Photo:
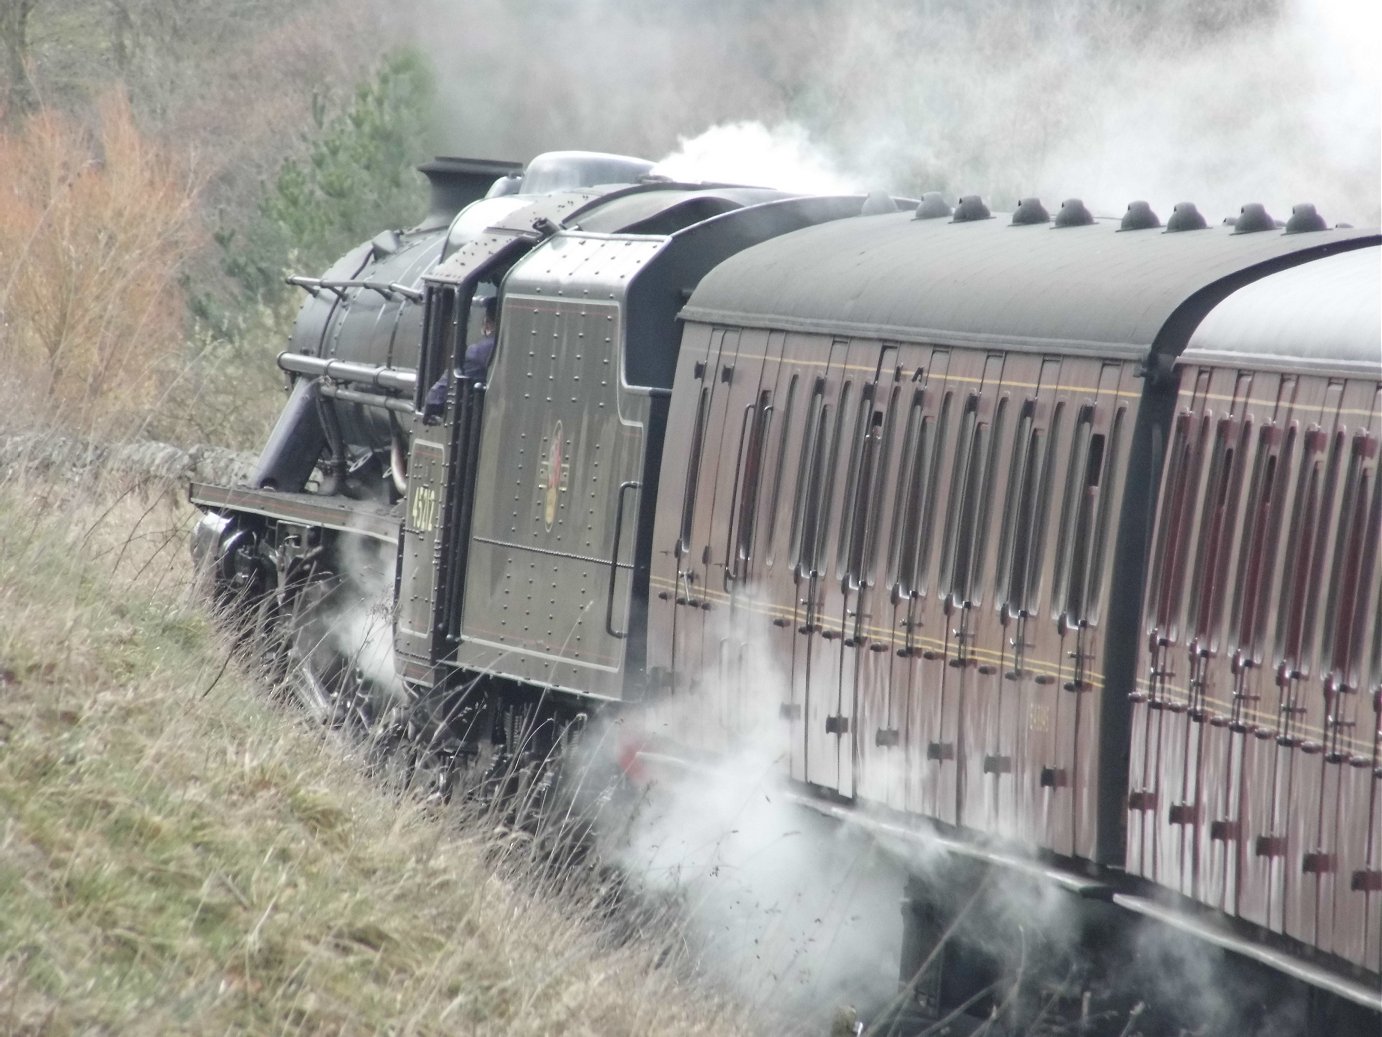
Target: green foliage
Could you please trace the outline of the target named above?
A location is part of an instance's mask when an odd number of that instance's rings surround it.
[[[414,167],[427,158],[435,89],[427,60],[415,49],[405,48],[388,54],[371,78],[360,84],[347,105],[333,115],[331,99],[318,95],[313,98],[313,128],[306,136],[306,154],[286,160],[259,205],[259,220],[241,232],[223,230],[215,237],[224,250],[224,267],[251,296],[270,302],[283,294],[282,278],[291,264],[293,271],[316,275],[351,247],[386,228],[411,226],[422,216],[426,187]]]

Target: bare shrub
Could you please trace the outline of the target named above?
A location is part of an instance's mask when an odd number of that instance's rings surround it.
[[[87,131],[72,118],[49,110],[38,111],[13,132],[0,134],[0,167],[8,174],[0,194],[0,364],[12,419],[57,421],[85,432],[112,432],[152,405],[183,344],[185,314],[178,272],[199,241],[192,173],[141,133],[124,98],[114,91],[100,103],[95,131]]]

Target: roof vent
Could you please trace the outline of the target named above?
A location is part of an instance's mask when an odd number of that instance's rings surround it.
[[[1059,228],[1090,225],[1094,223],[1094,218],[1081,200],[1076,198],[1071,198],[1062,203],[1061,207],[1054,220],[1055,227]]]
[[[1120,231],[1126,231],[1146,229],[1161,227],[1161,221],[1146,201],[1139,200],[1130,202],[1120,225]]]
[[[1017,209],[1012,213],[1011,225],[1046,224],[1050,218],[1048,213],[1037,198],[1027,198],[1020,201]]]
[[[991,213],[979,195],[961,196],[955,210],[951,222],[965,222],[983,220],[991,218]]]
[[[1183,202],[1175,205],[1171,217],[1167,220],[1166,232],[1175,232],[1207,229],[1207,221],[1192,202]]]
[[[1289,234],[1328,230],[1325,219],[1318,214],[1314,205],[1310,203],[1302,203],[1293,207],[1292,215],[1286,224],[1285,232]]]
[[[951,215],[952,209],[944,200],[941,192],[926,192],[915,211],[915,219],[931,219],[945,217]]]
[[[868,193],[861,206],[860,215],[878,215],[897,212],[897,207],[892,197],[885,193],[876,191]]]
[[[1233,223],[1235,235],[1259,232],[1278,229],[1276,223],[1266,211],[1263,205],[1259,203],[1248,203],[1241,208],[1239,215]]]

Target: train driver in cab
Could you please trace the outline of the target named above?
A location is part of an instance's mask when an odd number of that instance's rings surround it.
[[[476,381],[484,381],[495,347],[497,296],[491,296],[482,300],[483,316],[481,336],[468,346],[457,372],[448,371],[431,386],[425,399],[423,412],[424,420],[431,425],[440,421],[446,406],[447,396],[454,374]]]

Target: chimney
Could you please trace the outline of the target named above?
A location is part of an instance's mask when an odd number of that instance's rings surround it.
[[[448,226],[456,214],[468,204],[485,196],[494,181],[502,177],[523,174],[523,163],[498,160],[446,157],[439,157],[417,168],[428,178],[431,190],[428,214],[417,229],[426,230]]]

